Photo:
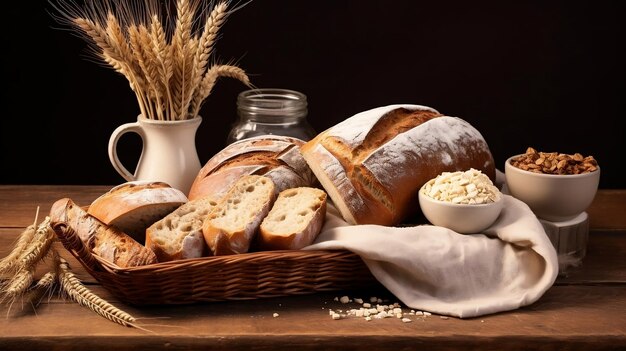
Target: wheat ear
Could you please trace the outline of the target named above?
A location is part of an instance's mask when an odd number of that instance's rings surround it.
[[[36,231],[36,222],[39,209],[38,207],[36,218],[34,223],[25,228],[25,229],[20,235],[17,242],[9,254],[4,258],[0,262],[0,274],[6,273],[14,270],[17,265],[19,258],[22,254],[27,245],[30,243],[34,236]]]
[[[154,54],[156,59],[158,72],[161,79],[160,85],[162,85],[165,91],[165,114],[164,119],[169,120],[174,113],[173,108],[172,96],[170,88],[170,80],[173,74],[172,59],[172,51],[171,46],[168,45],[166,35],[162,25],[157,15],[153,15],[151,23],[151,33],[150,37]]]
[[[144,108],[145,104],[143,96],[143,91],[145,91],[145,85],[138,75],[134,74],[129,62],[126,59],[123,54],[119,52],[115,45],[112,45],[108,37],[107,31],[102,28],[92,20],[85,18],[76,18],[72,21],[78,27],[88,36],[92,39],[95,44],[102,52],[98,52],[100,58],[117,72],[123,75],[129,82],[131,88],[136,94],[141,112],[145,117],[146,113]]]
[[[184,104],[188,82],[188,66],[190,63],[187,59],[187,46],[191,39],[193,10],[190,5],[190,0],[178,0],[176,4],[177,17],[172,40],[173,53],[174,73],[172,81],[172,90],[176,99],[174,105],[176,112],[172,119],[183,119],[187,116]]]
[[[217,34],[227,17],[227,10],[228,6],[226,2],[221,2],[212,10],[206,21],[203,32],[199,39],[199,45],[193,60],[193,85],[194,89],[200,90],[201,88],[200,84],[207,68],[210,56],[217,39]],[[195,100],[195,96],[199,93],[196,91],[193,97],[192,96],[188,96],[189,101]],[[194,101],[192,106],[195,106],[198,102]]]
[[[20,235],[16,244],[9,254],[5,258],[0,261],[0,275],[11,272],[15,273],[22,268],[21,259],[28,247],[33,241],[35,236],[38,232],[38,228],[37,223],[39,215],[39,205],[36,210],[34,222],[26,228]],[[50,223],[44,221],[47,226]]]
[[[24,293],[29,287],[33,280],[33,276],[37,263],[42,260],[49,251],[51,245],[55,237],[49,226],[50,218],[48,215],[37,227],[34,234],[28,242],[24,246],[14,264],[16,271],[2,289],[2,293],[7,297],[12,299]]]
[[[158,68],[159,64],[157,57],[152,47],[152,40],[150,36],[150,33],[146,26],[140,24],[138,32],[144,58],[144,60],[147,64],[147,77],[149,80],[152,91],[156,100],[156,119],[163,120],[164,118],[164,103],[163,101],[165,88],[162,84],[162,80],[159,74],[160,72]]]
[[[146,110],[149,115],[144,117],[151,119],[157,119],[161,112],[161,92],[159,88],[159,84],[160,80],[157,75],[157,71],[153,63],[152,56],[151,43],[148,38],[147,45],[145,38],[147,34],[147,29],[142,25],[137,26],[130,26],[128,29],[131,46],[134,54],[134,59],[138,64],[148,84],[144,101],[146,104]],[[154,96],[155,102],[151,101]]]
[[[209,96],[219,77],[228,77],[237,79],[246,85],[251,86],[249,78],[243,69],[236,66],[228,65],[215,65],[210,67],[201,82],[200,87],[192,103],[193,114],[197,115],[201,107],[204,100]]]
[[[185,52],[185,61],[186,63],[184,75],[184,90],[181,98],[182,102],[182,108],[183,114],[179,116],[179,119],[186,119],[190,114],[190,106],[197,86],[194,75],[196,71],[194,59],[198,50],[199,38],[193,36],[190,40]]]
[[[30,286],[33,280],[34,273],[34,269],[20,269],[2,288],[2,297],[7,298],[13,300],[18,297],[22,295]]]
[[[120,61],[127,63],[129,71],[128,73],[134,77],[137,75],[138,71],[137,67],[133,67],[133,53],[126,37],[116,17],[109,11],[107,18],[107,26],[105,30],[108,37],[109,46],[119,55],[121,59]]]
[[[48,254],[50,248],[56,237],[49,225],[51,220],[48,215],[38,226],[32,240],[26,247],[19,258],[19,266],[27,269],[31,269]]]
[[[56,279],[56,273],[52,272],[47,272],[33,285],[26,291],[25,299],[35,306],[39,304],[45,294],[51,295],[54,290]]]
[[[57,270],[57,275],[62,289],[69,297],[80,305],[88,308],[103,317],[118,324],[129,327],[141,328],[135,324],[136,319],[129,314],[116,307],[99,297],[82,284],[78,278],[70,271],[67,261],[55,253],[55,259]]]

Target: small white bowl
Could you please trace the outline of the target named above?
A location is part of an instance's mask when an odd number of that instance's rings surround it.
[[[430,223],[434,225],[448,228],[462,234],[472,234],[481,232],[493,224],[501,213],[503,206],[503,198],[501,194],[498,196],[496,201],[482,204],[458,204],[437,200],[425,195],[421,188],[418,196],[420,206],[423,214]]]
[[[566,221],[574,218],[586,210],[594,199],[598,188],[600,177],[600,167],[595,171],[588,173],[568,175],[560,175],[539,173],[523,170],[511,164],[511,160],[521,155],[516,155],[507,159],[505,163],[505,172],[506,186],[511,195],[527,204],[535,214],[539,218],[554,222]]]

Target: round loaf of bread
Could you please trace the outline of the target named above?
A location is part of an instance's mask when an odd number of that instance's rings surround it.
[[[107,225],[113,226],[127,234],[137,241],[143,243],[145,239],[145,229],[154,223],[188,201],[186,195],[181,191],[163,182],[134,181],[124,183],[114,187],[93,201],[88,208],[88,213]]]
[[[285,189],[303,186],[312,186],[316,181],[315,177],[300,152],[300,148],[305,142],[301,140],[291,137],[272,135],[265,135],[246,139],[230,144],[211,158],[202,168],[192,184],[188,197],[191,200],[207,196],[211,197],[217,201],[244,175],[259,175],[271,178],[275,185],[277,194]]]
[[[384,106],[359,113],[326,130],[301,147],[301,153],[343,217],[350,224],[398,225],[410,216],[419,213],[418,191],[424,183],[445,171],[458,171],[473,168],[481,171],[495,181],[495,166],[493,157],[487,144],[480,132],[467,122],[457,117],[444,116],[434,109],[425,106],[404,104]]]

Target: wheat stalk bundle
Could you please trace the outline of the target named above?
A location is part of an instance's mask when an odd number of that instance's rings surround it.
[[[247,86],[253,87],[245,70],[233,64],[218,64],[212,58],[219,32],[229,16],[243,5],[230,9],[230,0],[218,2],[195,0],[174,0],[170,1],[146,0],[87,0],[82,6],[71,0],[60,0],[52,6],[57,12],[52,14],[60,23],[67,25],[89,42],[93,54],[103,63],[125,77],[136,96],[141,114],[147,119],[158,120],[182,120],[196,117],[203,103],[211,93],[218,78],[225,77],[237,79]]]

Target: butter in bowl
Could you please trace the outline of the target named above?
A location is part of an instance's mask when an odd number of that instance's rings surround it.
[[[502,211],[503,205],[503,199],[499,190],[493,183],[490,178],[480,171],[473,168],[465,171],[444,172],[427,182],[420,188],[418,196],[421,210],[428,221],[435,226],[445,227],[462,234],[480,233],[494,223]]]

